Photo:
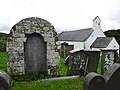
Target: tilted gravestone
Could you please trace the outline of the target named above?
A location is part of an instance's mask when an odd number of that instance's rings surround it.
[[[87,65],[86,67],[89,57],[86,53],[83,52],[85,51],[77,51],[79,52],[74,52],[70,54],[70,56],[68,60],[68,69],[67,74],[70,75],[80,75],[84,76],[85,73],[82,71],[87,69]]]
[[[9,75],[3,71],[0,70],[0,90],[11,90],[11,81]]]
[[[97,72],[98,64],[99,63],[100,51],[99,51],[93,50],[95,51],[85,51],[85,52],[89,57],[87,67],[87,71],[90,72]]]
[[[71,53],[69,58],[68,61],[68,73],[67,71],[68,75],[80,75],[84,76],[87,74],[85,73],[92,72],[97,72],[98,63],[99,61],[100,51],[94,51],[80,50],[81,51],[76,51]]]
[[[88,74],[87,74],[84,80],[85,81],[84,86],[84,90],[105,90],[105,82],[104,78],[93,72],[92,72]]]
[[[10,32],[11,37],[11,41],[7,43],[8,64],[8,70],[9,74],[14,75],[26,74],[33,75],[44,74],[55,75],[59,75],[59,60],[60,58],[58,53],[56,49],[57,47],[56,42],[57,38],[57,34],[53,26],[47,21],[43,19],[35,17],[30,17],[32,18],[27,18],[22,20],[13,26]]]
[[[97,75],[99,74],[91,73],[87,74],[84,81],[84,90],[120,90],[120,84],[119,86],[120,82],[120,64],[114,63],[116,64],[114,64],[111,66],[110,67],[104,74],[103,76]]]

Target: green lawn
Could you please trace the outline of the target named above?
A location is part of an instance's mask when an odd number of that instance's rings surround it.
[[[67,65],[66,67],[64,58],[61,58],[60,61],[60,73],[62,76],[66,76],[67,74]]]
[[[101,56],[99,59],[98,69],[97,67],[97,73],[101,75],[102,75],[101,70],[101,65],[102,61],[101,60]]]
[[[27,82],[23,81],[22,82],[18,81],[14,78],[12,80],[12,90],[83,90],[83,79],[81,76],[81,78],[66,80],[48,81],[50,82],[42,82],[39,80],[33,81],[35,82],[31,81]],[[6,71],[7,69],[7,56],[5,52],[0,52],[0,70],[2,70]],[[61,71],[61,75],[66,75],[67,71],[67,68],[64,64],[64,60],[62,57],[60,61],[61,66],[60,71]],[[22,76],[20,77],[22,78],[17,77],[17,79],[26,78]]]
[[[0,70],[7,71],[7,56],[6,52],[0,52]]]
[[[13,90],[83,90],[83,86],[82,88],[83,84],[83,78],[79,78],[77,79],[63,80],[52,81],[46,82],[37,81],[35,82],[14,82],[13,86]]]

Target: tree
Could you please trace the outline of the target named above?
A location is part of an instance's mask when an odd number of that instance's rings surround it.
[[[119,45],[120,45],[120,29],[115,30],[114,28],[113,30],[109,30],[104,32],[104,33],[106,36],[107,37],[115,37],[115,38]]]
[[[0,34],[0,51],[5,52],[6,50],[6,46],[7,42],[11,39],[9,39],[10,35],[9,34],[1,33]]]

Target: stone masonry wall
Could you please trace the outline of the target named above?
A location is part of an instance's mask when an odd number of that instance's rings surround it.
[[[30,17],[32,18],[27,18],[22,20],[13,26],[10,33],[11,33],[11,41],[7,43],[7,48],[6,46],[8,57],[8,70],[9,74],[14,75],[16,75],[25,74],[24,61],[24,44],[26,41],[28,36],[33,33],[37,33],[41,34],[44,38],[44,40],[47,44],[47,66],[48,74],[52,75],[56,74],[54,75],[59,75],[59,60],[60,58],[58,52],[56,52],[57,45],[56,44],[57,36],[56,38],[57,34],[55,31],[54,27],[47,21],[43,19],[35,17]]]

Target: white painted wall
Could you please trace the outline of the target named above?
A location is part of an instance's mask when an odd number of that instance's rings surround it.
[[[101,29],[99,30],[94,30],[90,37],[86,40],[85,45],[86,49],[90,49],[90,47],[94,41],[95,41],[97,37],[105,37],[105,36]]]
[[[90,36],[85,43],[86,45],[86,49],[90,49],[90,47],[94,41],[95,41],[97,37],[106,37],[101,28],[100,24],[101,20],[98,18],[100,17],[96,18],[93,22],[93,32]]]
[[[60,44],[65,42],[69,44],[70,45],[74,45],[74,49],[84,49],[84,42],[79,42],[67,41],[58,41]]]
[[[114,37],[106,49],[118,49],[119,51],[119,45],[115,39]]]

